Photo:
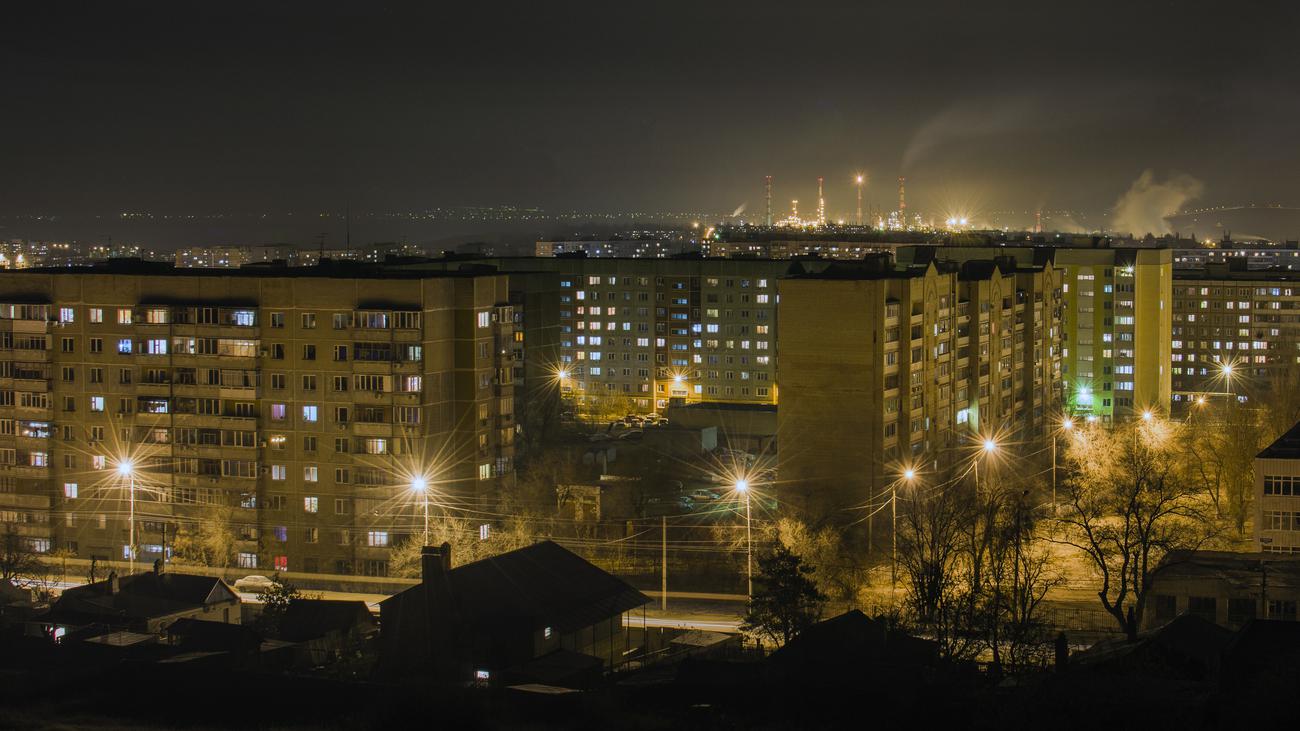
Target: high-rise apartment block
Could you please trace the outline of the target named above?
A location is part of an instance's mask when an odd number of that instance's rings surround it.
[[[1173,403],[1183,405],[1206,396],[1246,397],[1248,391],[1271,387],[1296,387],[1286,381],[1300,363],[1300,272],[1282,269],[1260,270],[1248,268],[1246,260],[1235,260],[1230,263],[1206,265],[1202,270],[1178,270],[1174,277],[1172,344]]]
[[[706,259],[696,256],[665,258],[595,258],[568,256],[551,258],[505,258],[481,260],[512,276],[548,272],[558,276],[558,360],[553,369],[562,391],[581,402],[607,402],[629,410],[649,411],[664,408],[670,400],[758,404],[776,404],[777,281],[791,272],[824,268],[829,262],[798,262],[756,259]]]
[[[1021,266],[1050,263],[1062,272],[1062,375],[1066,410],[1078,416],[1108,423],[1127,420],[1149,408],[1167,414],[1171,401],[1172,255],[1168,248],[1111,248],[1103,246],[1070,246],[938,247],[900,247],[899,261],[920,263],[930,259],[961,261],[998,256],[1013,256]]]
[[[41,552],[65,548],[78,556],[120,560],[129,555],[131,501],[134,496],[136,558],[145,563],[163,557],[197,531],[233,531],[233,559],[240,568],[384,575],[391,547],[421,528],[421,499],[410,488],[415,477],[424,477],[437,500],[491,502],[501,478],[511,472],[515,433],[514,377],[517,346],[505,275],[480,272],[395,272],[357,265],[298,269],[271,267],[221,271],[186,270],[136,261],[89,269],[31,270],[0,275],[0,519]]]
[[[970,458],[972,447],[987,438],[1025,450],[1046,438],[1052,413],[1057,407],[1061,344],[1060,313],[1062,303],[1061,272],[1052,266],[1018,266],[1013,258],[956,263],[933,261],[918,267],[896,268],[883,257],[857,264],[839,264],[819,272],[780,281],[781,311],[778,432],[783,501],[811,518],[847,522],[864,517],[906,466],[938,471]]]

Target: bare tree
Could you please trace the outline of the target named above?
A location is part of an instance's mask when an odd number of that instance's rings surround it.
[[[32,579],[40,575],[44,569],[38,554],[34,551],[30,538],[20,535],[11,524],[0,539],[0,581],[10,581],[24,579]]]
[[[236,537],[232,529],[233,509],[222,506],[211,506],[202,510],[194,520],[183,523],[179,526],[173,546],[176,563],[212,567],[226,567],[234,564],[236,549]]]
[[[899,536],[899,564],[906,581],[905,603],[908,615],[920,631],[933,637],[938,643],[944,656],[950,659],[971,659],[979,653],[980,646],[973,630],[975,603],[974,579],[969,551],[963,549],[963,536],[973,518],[974,506],[969,493],[956,488],[932,488],[910,494],[911,499],[900,504],[899,511],[904,518],[904,529]]]
[[[546,537],[532,529],[526,521],[518,519],[508,520],[499,525],[490,526],[487,538],[481,538],[480,524],[463,518],[446,517],[433,520],[430,526],[429,545],[441,545],[446,542],[451,545],[453,566],[458,566],[527,546]],[[396,546],[389,554],[389,574],[396,577],[417,578],[421,575],[421,556],[424,543],[423,534],[415,534]]]
[[[1101,581],[1097,594],[1103,607],[1131,639],[1136,636],[1157,566],[1170,551],[1199,548],[1215,534],[1205,499],[1185,473],[1185,454],[1178,447],[1178,424],[1162,422],[1150,425],[1138,422],[1128,427],[1109,430],[1094,428],[1079,429],[1066,454],[1072,473],[1065,483],[1067,502],[1059,519],[1064,531],[1059,541],[1083,551]]]

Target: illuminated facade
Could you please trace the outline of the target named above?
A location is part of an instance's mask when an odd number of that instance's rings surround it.
[[[777,281],[791,271],[826,267],[826,262],[793,263],[789,261],[705,259],[695,256],[660,259],[562,258],[524,257],[480,260],[512,275],[544,271],[558,276],[558,360],[553,369],[562,391],[580,403],[601,403],[642,413],[664,408],[672,397],[695,402],[776,404]]]
[[[876,500],[907,466],[943,469],[967,458],[975,438],[994,437],[1027,452],[1046,437],[1049,423],[1058,406],[1061,341],[1061,272],[1051,266],[1019,267],[1008,259],[896,269],[884,261],[839,265],[818,274],[781,281],[781,314],[778,431],[783,503],[816,519],[842,520],[862,517],[863,513],[846,512]]]
[[[79,557],[121,560],[128,555],[130,476],[135,477],[136,558],[146,564],[171,552],[180,540],[203,525],[230,527],[235,565],[245,569],[385,575],[390,548],[417,529],[419,508],[408,487],[415,476],[425,476],[438,494],[489,503],[512,466],[514,436],[514,319],[505,276],[480,273],[398,273],[363,267],[207,272],[136,263],[105,268],[0,274],[0,517],[42,552],[63,548]]]
[[[1050,263],[1061,271],[1063,296],[1061,369],[1067,409],[1081,418],[1095,419],[1105,423],[1128,420],[1148,408],[1167,414],[1171,404],[1171,348],[1173,266],[1171,251],[1166,248],[1117,248],[1082,246],[899,247],[899,261],[914,262],[935,259],[962,261],[998,256],[1012,256],[1022,265]]]
[[[1174,277],[1172,341],[1173,398],[1175,405],[1184,405],[1203,396],[1230,394],[1244,397],[1251,390],[1276,384],[1300,364],[1300,272],[1279,269],[1269,270],[1248,269],[1242,259],[1235,266],[1211,264],[1201,270],[1178,270]],[[1231,379],[1225,377],[1224,366],[1230,364],[1235,372]]]

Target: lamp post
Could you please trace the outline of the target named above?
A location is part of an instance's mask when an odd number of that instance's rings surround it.
[[[735,482],[735,490],[743,496],[745,505],[746,535],[746,544],[747,594],[751,599],[753,595],[752,582],[753,576],[752,551],[751,501],[748,481],[742,478]]]
[[[1051,441],[1051,453],[1052,463],[1051,480],[1052,494],[1053,516],[1055,517],[1059,514],[1057,498],[1057,436],[1054,434]],[[1067,416],[1063,418],[1061,427],[1064,432],[1069,433],[1073,431],[1074,423],[1071,417]]]
[[[1142,423],[1149,423],[1153,420],[1154,416],[1153,412],[1149,409],[1145,409],[1141,414]],[[1139,431],[1142,425],[1140,423],[1134,427],[1134,451],[1137,451],[1139,444]]]
[[[896,479],[891,485],[891,533],[892,547],[891,570],[891,589],[896,590],[897,568],[897,486],[898,482]],[[908,468],[902,473],[902,479],[911,485],[916,476],[914,469]]]
[[[990,436],[984,440],[982,445],[983,457],[987,461],[998,448],[997,441]],[[975,464],[976,488],[977,497],[978,496],[980,479],[978,469],[978,460]],[[986,472],[988,472],[988,467],[986,464]],[[989,478],[986,475],[986,480]]]
[[[130,459],[120,461],[117,468],[118,474],[127,479],[129,488],[129,527],[128,550],[127,550],[130,573],[134,573],[136,552],[135,545],[135,472],[133,463]]]
[[[423,546],[429,546],[429,488],[427,480],[421,476],[417,476],[411,482],[410,489],[414,492],[421,494],[423,505]]]

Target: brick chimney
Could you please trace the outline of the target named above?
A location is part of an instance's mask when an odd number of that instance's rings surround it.
[[[427,650],[431,670],[443,680],[452,681],[458,676],[459,654],[457,650],[459,619],[455,601],[450,588],[451,548],[449,542],[437,547],[423,546],[421,555],[422,587],[425,614],[423,621],[428,643]]]
[[[111,571],[107,579],[108,587],[108,593],[111,595],[117,595],[120,591],[120,584],[118,575],[115,571]]]
[[[423,546],[421,554],[421,573],[422,581],[427,583],[445,574],[451,570],[451,545],[445,542],[440,546]]]

